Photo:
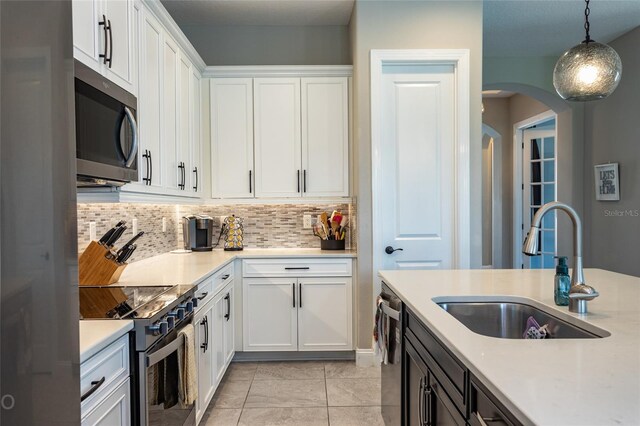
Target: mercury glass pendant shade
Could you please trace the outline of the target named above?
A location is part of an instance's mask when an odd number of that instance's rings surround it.
[[[612,94],[620,82],[622,71],[622,63],[620,57],[614,49],[605,44],[589,41],[573,47],[564,53],[556,63],[553,75],[553,83],[557,92],[563,99],[571,101],[589,101],[603,99]]]

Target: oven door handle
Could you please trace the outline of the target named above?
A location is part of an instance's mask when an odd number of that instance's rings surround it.
[[[178,350],[180,346],[184,344],[185,340],[183,335],[178,334],[177,338],[167,345],[149,355],[146,356],[146,366],[150,367],[154,365],[167,357],[172,353]]]
[[[396,321],[400,321],[400,312],[390,307],[387,303],[383,302],[382,301],[382,305],[381,305],[383,313],[390,318],[396,320]]]
[[[130,151],[125,161],[125,167],[130,168],[136,158],[138,147],[138,141],[137,124],[132,112],[129,108],[125,106],[124,108],[125,116],[131,128],[133,137],[131,146]],[[124,117],[121,124],[124,124]]]

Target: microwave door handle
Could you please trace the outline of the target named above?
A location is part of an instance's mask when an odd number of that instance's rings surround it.
[[[134,161],[136,157],[138,148],[138,143],[137,124],[135,119],[130,109],[125,106],[124,110],[126,118],[130,124],[133,136],[133,139],[130,151],[126,159],[125,167],[130,168]],[[123,121],[124,124],[124,118]]]

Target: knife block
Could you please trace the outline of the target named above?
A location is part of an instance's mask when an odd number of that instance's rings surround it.
[[[110,253],[115,256],[111,251],[95,241],[92,241],[79,258],[79,285],[109,285],[118,282],[119,278],[126,267],[127,263],[120,264],[106,257]]]

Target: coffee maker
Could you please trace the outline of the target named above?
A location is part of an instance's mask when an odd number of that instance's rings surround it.
[[[206,215],[191,215],[183,217],[183,233],[184,249],[186,250],[199,251],[211,251],[213,248],[213,218]]]

